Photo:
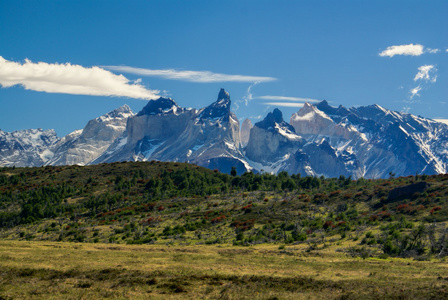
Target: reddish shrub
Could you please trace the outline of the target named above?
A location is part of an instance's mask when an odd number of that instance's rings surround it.
[[[439,206],[435,206],[437,207],[433,207],[430,212],[430,214],[432,214],[436,212],[437,211],[441,210],[442,208]]]
[[[329,197],[334,197],[339,195],[340,193],[341,195],[341,191],[339,190],[335,190],[337,191],[334,191],[329,194],[331,196]]]
[[[326,221],[323,226],[324,229],[333,228],[335,227],[332,221]]]
[[[401,204],[399,205],[398,205],[396,209],[399,211],[403,210],[407,210],[409,207],[409,205],[407,204]]]
[[[245,210],[252,207],[252,204],[249,204],[241,208],[241,210]]]
[[[226,216],[225,215],[221,215],[221,216],[215,218],[211,220],[211,223],[214,224],[218,223],[226,219]]]
[[[387,218],[391,216],[391,213],[386,211],[382,211],[378,213],[378,216],[382,218],[380,219],[383,219]]]
[[[154,201],[153,203],[149,203],[145,205],[145,209],[148,210],[154,210],[154,209],[156,205],[156,204]]]
[[[247,229],[253,228],[253,227],[255,223],[255,219],[251,219],[244,221],[240,221],[236,220],[231,223],[231,226],[236,228],[237,229],[244,231],[249,230]]]

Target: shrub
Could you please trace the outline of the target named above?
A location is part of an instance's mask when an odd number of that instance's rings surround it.
[[[435,212],[440,210],[443,209],[439,206],[435,206],[437,207],[433,207],[430,212],[431,215],[435,213]]]

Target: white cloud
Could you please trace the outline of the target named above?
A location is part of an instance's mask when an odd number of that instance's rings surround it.
[[[16,85],[20,85],[29,90],[51,93],[58,93],[82,95],[109,96],[118,96],[141,99],[154,99],[159,97],[157,90],[149,90],[142,86],[139,80],[132,82],[122,75],[117,75],[98,67],[87,68],[79,65],[73,65],[69,63],[63,64],[51,64],[43,62],[34,63],[27,59],[23,64],[6,60],[0,56],[0,85],[3,87],[11,87]]]
[[[403,107],[401,112],[405,113],[409,113],[409,112],[411,109],[411,107],[409,106],[405,106]]]
[[[303,107],[304,103],[292,102],[266,102],[262,104],[273,106],[286,107]]]
[[[407,45],[396,45],[388,47],[388,48],[380,53],[379,56],[385,56],[392,57],[396,55],[404,55],[419,56],[423,54],[424,53],[423,48],[424,50],[424,46],[419,44],[409,44]]]
[[[290,101],[309,102],[319,102],[322,100],[319,100],[307,98],[293,97],[279,96],[265,95],[267,96],[262,96],[256,97],[256,99],[271,100]]]
[[[425,66],[421,66],[418,68],[419,72],[415,75],[414,80],[414,81],[421,80],[429,81],[435,83],[437,80],[437,74],[434,74],[438,71],[437,70],[434,66],[435,65],[423,65]]]
[[[413,98],[417,96],[420,97],[420,91],[428,88],[430,84],[437,82],[437,73],[436,75],[437,70],[434,65],[423,65],[418,68],[418,73],[414,76],[414,81],[419,81],[420,83],[409,91],[410,93],[409,100],[402,101],[408,105],[402,109],[407,112],[411,109],[409,105],[420,101]]]
[[[422,88],[419,86],[416,87],[410,91],[411,93],[410,99],[413,99],[415,95],[416,96],[419,96],[419,94],[418,94],[421,90]]]
[[[246,106],[248,106],[248,103],[253,99],[253,95],[251,91],[252,88],[256,85],[260,83],[260,81],[256,81],[258,82],[255,82],[249,86],[246,92],[246,94],[243,98],[244,101]]]
[[[309,102],[314,103],[322,101],[320,100],[312,99],[308,98],[296,97],[280,96],[270,95],[267,95],[263,96],[258,96],[253,99],[272,100],[269,102],[265,102],[262,104],[271,106],[288,107],[301,107],[303,106],[305,102]]]
[[[140,75],[145,76],[151,76],[160,77],[165,79],[186,81],[193,82],[203,83],[224,82],[267,82],[276,80],[276,78],[270,77],[251,76],[241,75],[234,75],[215,73],[208,71],[195,71],[185,70],[165,69],[161,70],[138,68],[126,66],[102,66],[109,70]]]
[[[426,52],[433,54],[440,52],[440,49],[436,49],[428,48],[427,47]]]

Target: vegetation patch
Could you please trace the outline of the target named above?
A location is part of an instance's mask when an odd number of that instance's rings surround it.
[[[275,291],[287,298],[289,294],[316,290],[318,286],[343,298],[356,297],[350,294],[350,289],[368,275],[376,280],[377,268],[361,276],[339,271],[322,279],[323,271],[306,274],[299,273],[275,275],[257,270],[238,267],[235,262],[245,258],[243,265],[261,256],[264,260],[252,262],[275,272],[279,270],[270,263],[278,256],[289,257],[312,264],[316,260],[334,255],[355,264],[360,261],[383,264],[401,258],[413,263],[434,262],[434,266],[443,265],[448,252],[448,175],[421,175],[377,180],[313,177],[281,172],[277,175],[248,172],[242,175],[224,174],[189,164],[151,161],[116,163],[82,167],[76,166],[29,168],[0,168],[0,242],[27,245],[37,251],[50,245],[56,250],[72,245],[74,250],[90,249],[80,261],[87,260],[99,253],[113,257],[118,253],[125,261],[118,265],[107,264],[91,269],[84,269],[76,265],[72,269],[37,266],[27,266],[21,253],[0,252],[1,261],[7,261],[5,278],[9,278],[11,285],[20,284],[31,278],[49,285],[55,284],[84,293],[101,289],[110,290],[117,289],[129,291],[143,288],[152,295],[206,295],[211,298],[234,298],[250,288],[255,292],[260,289],[266,292]],[[172,257],[174,265],[159,265],[157,269],[139,269],[132,266],[146,263],[140,255],[155,252],[163,257],[178,253]],[[384,290],[378,297],[400,296],[387,282],[380,283]],[[234,266],[232,270],[213,275],[222,263]],[[201,268],[201,272],[195,273],[199,259],[209,263],[208,268]],[[220,246],[211,256],[203,255],[201,250]],[[323,259],[322,270],[332,269],[333,264]],[[432,290],[425,285],[421,288],[426,296],[431,297]],[[64,257],[60,261],[63,265],[72,258]],[[173,274],[171,268],[185,267]],[[448,278],[442,271],[437,277]],[[442,285],[446,282],[438,279],[435,283]],[[99,298],[107,298],[109,294],[105,292]],[[108,282],[107,286],[97,283]],[[411,277],[418,273],[408,273]]]

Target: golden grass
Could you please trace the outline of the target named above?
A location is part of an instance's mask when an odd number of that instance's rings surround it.
[[[448,267],[446,261],[415,261],[408,259],[363,259],[350,258],[341,253],[326,251],[305,252],[304,247],[294,246],[279,250],[278,245],[262,245],[251,247],[236,247],[224,245],[202,246],[120,245],[104,244],[10,241],[0,241],[0,299],[91,299],[95,298],[140,299],[199,299],[339,299],[380,298],[423,299],[448,297]]]

